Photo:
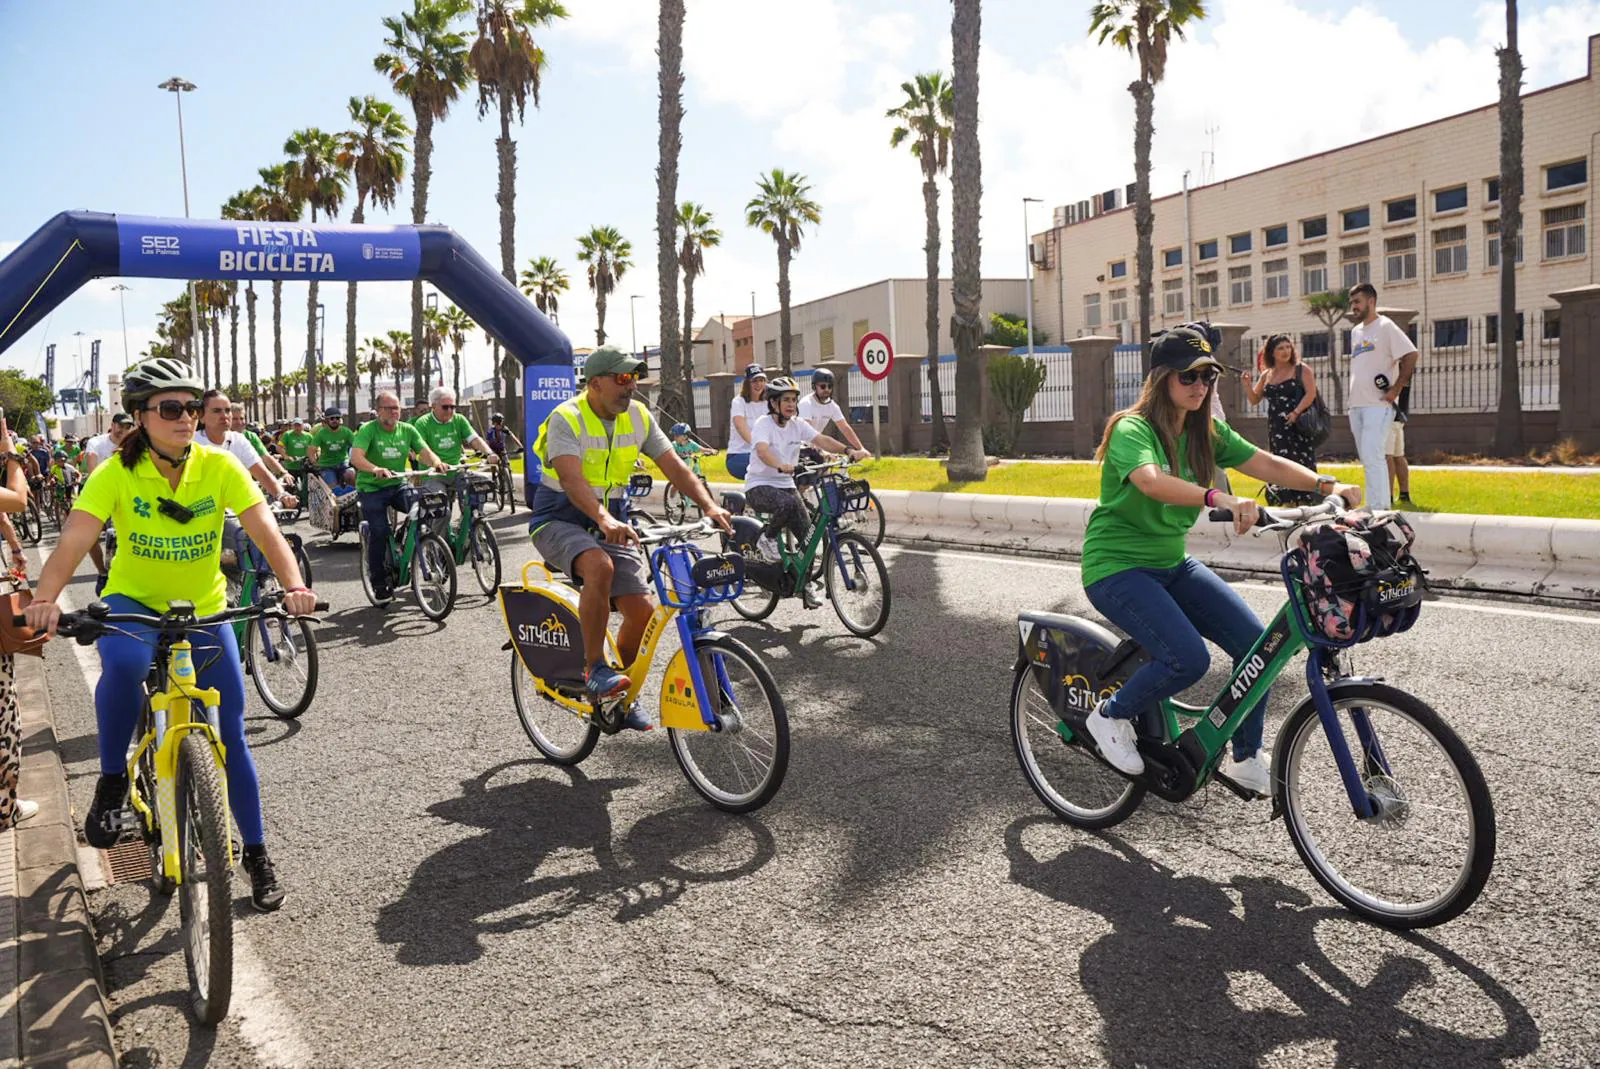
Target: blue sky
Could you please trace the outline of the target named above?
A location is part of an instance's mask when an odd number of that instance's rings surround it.
[[[284,138],[305,125],[342,130],[348,96],[389,91],[371,63],[383,36],[379,18],[400,8],[401,0],[283,0],[247,8],[174,1],[130,4],[0,1],[0,87],[13,105],[6,117],[0,255],[61,209],[181,215],[174,102],[155,85],[175,73],[200,86],[184,100],[193,214],[213,217],[225,197],[253,183],[257,167],[281,160]],[[890,276],[921,275],[922,212],[918,171],[908,154],[890,150],[885,116],[909,73],[949,64],[949,0],[689,0],[681,196],[706,203],[727,234],[697,287],[697,321],[714,314],[776,308],[772,241],[742,224],[758,173],[776,166],[808,174],[824,214],[794,262],[794,299],[806,300]],[[1175,55],[1158,97],[1154,189],[1170,192],[1215,136],[1217,179],[1494,101],[1494,48],[1504,29],[1499,5],[1427,0],[1364,6],[1288,0],[1213,0],[1210,18]],[[575,258],[576,236],[596,224],[615,224],[633,242],[635,267],[621,282],[606,316],[611,340],[632,343],[628,295],[636,294],[638,344],[657,341],[654,224],[656,144],[654,0],[566,0],[573,19],[541,37],[550,58],[540,108],[518,133],[517,260],[553,254],[574,278],[560,320],[577,345],[592,344],[595,310]],[[1085,40],[1087,1],[991,0],[986,6],[981,94],[984,159],[984,273],[1021,275],[1023,194],[1044,199],[1034,230],[1048,221],[1048,209],[1131,179],[1131,61]],[[498,264],[493,117],[480,122],[470,92],[437,130],[429,219],[454,227]],[[1530,89],[1584,74],[1586,35],[1600,31],[1600,0],[1523,2],[1522,33]],[[108,281],[88,286],[0,358],[0,363],[38,372],[45,341],[58,342],[59,381],[74,364],[77,330],[104,340],[107,367],[118,367],[122,344],[117,298]],[[359,336],[409,326],[407,286],[362,286]],[[157,307],[178,293],[179,283],[135,279],[126,297],[131,352],[152,338]],[[285,353],[304,352],[304,289],[285,285]],[[327,349],[343,352],[343,287],[332,287]],[[487,371],[487,352],[475,339],[466,356],[473,378]],[[1383,76],[1348,78],[1347,55]],[[390,220],[409,222],[409,184]],[[944,188],[945,271],[948,265],[948,187]],[[1319,115],[1332,93],[1343,106]]]

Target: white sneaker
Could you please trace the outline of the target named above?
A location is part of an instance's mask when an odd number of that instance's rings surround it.
[[[1240,762],[1230,757],[1223,763],[1220,773],[1237,785],[1260,796],[1269,797],[1271,792],[1271,779],[1268,765],[1260,751]]]
[[[763,534],[758,541],[756,548],[762,559],[769,562],[781,562],[781,553],[776,541],[772,536]]]
[[[17,799],[14,814],[14,823],[18,824],[31,818],[39,812],[39,802],[23,799]]]
[[[1098,706],[1086,719],[1085,727],[1105,760],[1125,775],[1141,775],[1145,770],[1145,762],[1136,747],[1136,736],[1132,720],[1106,717]]]
[[[823,585],[820,580],[813,580],[802,588],[802,598],[804,606],[809,609],[815,609],[822,605],[825,597]]]

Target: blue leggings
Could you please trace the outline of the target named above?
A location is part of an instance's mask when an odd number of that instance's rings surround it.
[[[244,682],[241,661],[232,625],[220,625],[190,633],[199,686],[218,689],[221,737],[226,749],[226,767],[230,806],[246,845],[255,846],[265,843],[257,770],[244,736]],[[102,775],[125,775],[128,750],[143,702],[142,684],[148,675],[156,654],[152,629],[138,624],[117,625],[130,634],[110,633],[96,641],[103,669],[95,694]],[[104,598],[112,613],[160,614],[126,596],[114,594]]]
[[[1137,568],[1115,573],[1085,588],[1093,606],[1152,655],[1107,702],[1103,712],[1106,717],[1136,719],[1140,711],[1199,682],[1209,670],[1210,656],[1205,644],[1207,638],[1219,646],[1238,664],[1265,630],[1257,617],[1232,588],[1201,562],[1189,557],[1173,569]],[[1256,753],[1261,747],[1268,694],[1264,694],[1231,739],[1235,759],[1242,760]]]

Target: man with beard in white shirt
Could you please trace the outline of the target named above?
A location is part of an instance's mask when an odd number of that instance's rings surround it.
[[[201,424],[195,435],[195,443],[220,449],[233,455],[257,481],[270,501],[276,500],[284,507],[293,509],[298,503],[298,499],[284,492],[281,485],[256,451],[242,435],[231,432],[231,404],[227,396],[214,388],[202,395],[204,407]]]

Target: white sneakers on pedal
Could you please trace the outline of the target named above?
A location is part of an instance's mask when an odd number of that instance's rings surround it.
[[[810,609],[818,608],[823,604],[825,596],[822,580],[812,580],[804,585],[802,589],[802,600],[805,608]]]
[[[1145,763],[1136,746],[1136,735],[1133,722],[1127,719],[1105,717],[1102,712],[1103,702],[1086,718],[1085,726],[1103,758],[1115,768],[1126,775],[1141,775],[1145,770]]]
[[[1219,770],[1220,774],[1239,786],[1262,796],[1270,796],[1271,784],[1269,766],[1260,752],[1240,761],[1230,757],[1226,759]]]

